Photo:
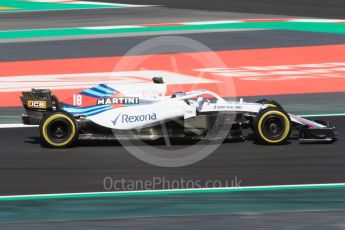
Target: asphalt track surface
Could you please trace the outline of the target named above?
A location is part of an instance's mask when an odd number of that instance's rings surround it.
[[[212,228],[225,229],[268,229],[272,230],[279,229],[285,230],[296,229],[294,230],[309,229],[322,230],[327,229],[342,230],[345,223],[344,220],[345,211],[324,211],[318,212],[289,213],[254,213],[242,214],[214,215],[216,216],[204,215],[177,217],[145,218],[133,218],[129,221],[124,219],[85,221],[71,221],[55,222],[33,223],[22,223],[2,224],[0,226],[8,230],[29,229],[47,229],[47,225],[54,226],[58,229],[81,229],[85,230],[102,228],[111,229],[117,228],[122,229],[137,229],[139,225],[141,229],[145,229],[149,230],[156,229],[181,229],[192,226],[196,229],[208,229]]]
[[[339,133],[339,140],[332,144],[301,144],[293,138],[288,144],[280,146],[264,146],[255,144],[252,136],[248,134],[247,141],[238,143],[224,143],[212,155],[197,163],[185,167],[171,168],[152,166],[141,161],[130,154],[118,143],[114,141],[80,141],[76,147],[68,149],[45,149],[40,146],[37,128],[9,129],[0,129],[1,160],[0,165],[0,191],[0,195],[19,194],[56,193],[96,191],[105,191],[103,184],[104,178],[108,176],[116,180],[151,180],[155,177],[163,177],[169,180],[191,179],[204,181],[211,180],[230,181],[237,177],[241,182],[241,186],[274,185],[316,183],[337,183],[344,182],[345,164],[344,152],[340,150],[344,145],[345,121],[343,117],[331,117],[326,119],[336,126]],[[177,142],[171,149],[185,148],[187,143]],[[164,147],[164,142],[151,142],[157,147]],[[163,188],[159,186],[155,189]]]
[[[97,0],[95,1],[124,3],[131,4],[145,4],[162,5],[170,7],[188,9],[197,9],[217,11],[238,12],[245,13],[287,15],[308,17],[331,18],[344,18],[345,1],[341,0],[331,0],[327,1],[321,0],[259,0],[261,1],[253,0],[215,0],[211,1],[189,0],[177,0],[173,1],[169,0]]]
[[[11,43],[0,44],[0,61],[38,60],[41,59],[57,59],[72,58],[93,57],[116,56],[125,55],[130,49],[144,41],[154,38],[156,36],[142,36],[138,35],[134,37],[127,37],[105,38],[52,41],[33,42]],[[345,35],[321,33],[312,33],[292,31],[281,31],[277,30],[269,31],[253,30],[255,31],[243,31],[205,32],[185,34],[177,32],[165,36],[181,36],[193,39],[203,44],[214,51],[227,50],[236,50],[265,48],[286,47],[307,46],[337,44],[341,44],[345,43]],[[191,52],[184,47],[176,47],[176,53],[183,52]],[[144,54],[152,54],[153,51]]]
[[[27,12],[4,14],[0,14],[0,30],[13,30],[28,29],[51,28],[79,27],[92,26],[103,26],[124,25],[158,23],[201,21],[226,20],[234,19],[263,18],[278,18],[282,16],[267,14],[251,14],[232,12],[217,12],[206,10],[176,9],[160,6],[153,6],[151,7],[128,8],[112,9],[98,9],[64,11],[34,12]]]

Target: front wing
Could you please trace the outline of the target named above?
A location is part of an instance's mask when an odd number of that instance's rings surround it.
[[[293,122],[299,131],[299,137],[302,142],[332,142],[336,140],[336,135],[335,127],[331,127],[328,122],[317,120],[314,121],[303,118],[295,115],[289,114],[292,122]]]

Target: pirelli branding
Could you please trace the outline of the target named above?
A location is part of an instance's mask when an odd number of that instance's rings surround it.
[[[27,104],[28,108],[44,109],[48,108],[47,107],[47,105],[46,101],[34,100],[29,100]]]
[[[100,99],[97,101],[97,105],[102,105],[119,104],[139,104],[139,97],[110,97],[108,98],[104,98]]]

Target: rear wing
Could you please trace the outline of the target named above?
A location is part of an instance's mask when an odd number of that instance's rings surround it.
[[[20,98],[22,102],[24,108],[27,114],[23,114],[22,116],[22,120],[24,124],[35,125],[35,124],[39,124],[44,114],[48,111],[57,110],[61,108],[61,105],[57,97],[51,94],[51,91],[48,89],[32,89],[31,92],[22,92],[22,96]]]

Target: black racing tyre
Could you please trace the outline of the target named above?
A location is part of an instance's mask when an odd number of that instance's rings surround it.
[[[283,110],[283,108],[279,103],[274,100],[270,99],[262,99],[255,102],[256,103],[266,105],[266,106],[271,107],[278,108]],[[251,130],[254,131],[254,125],[252,122],[250,125]]]
[[[283,107],[277,102],[271,99],[262,99],[256,102],[257,103],[262,104],[267,106],[269,107],[273,107],[281,109],[283,109]]]
[[[273,107],[269,107],[260,111],[257,115],[253,125],[254,131],[258,142],[264,144],[274,145],[278,145],[284,143],[290,136],[292,129],[291,120],[288,114],[283,110],[279,108]]]
[[[40,124],[40,130],[41,142],[43,146],[53,148],[65,148],[69,147],[74,144],[77,140],[79,136],[79,132],[78,125],[75,118],[70,114],[64,111],[53,111],[53,112],[45,114]]]

